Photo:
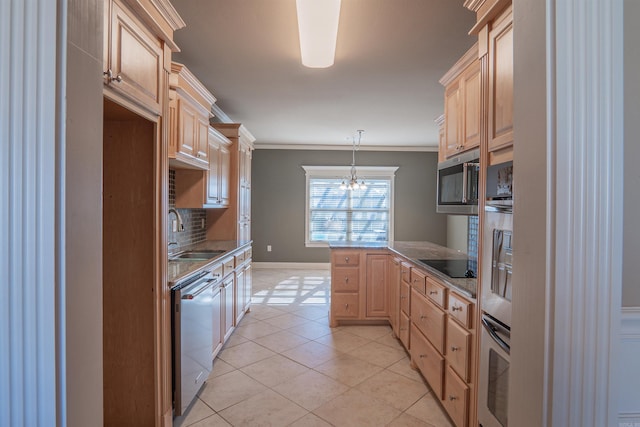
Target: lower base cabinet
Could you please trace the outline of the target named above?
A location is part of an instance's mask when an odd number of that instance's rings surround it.
[[[470,389],[464,381],[460,379],[450,366],[448,366],[445,374],[444,393],[444,399],[443,404],[457,427],[467,427],[468,423],[469,401]]]
[[[228,339],[233,331],[234,325],[234,279],[233,274],[223,280],[221,288],[221,303],[223,314],[221,317],[221,330],[225,341]]]
[[[440,354],[429,342],[425,336],[416,328],[412,327],[411,330],[411,350],[410,350],[412,365],[418,368],[428,382],[434,393],[438,398],[442,399],[443,391],[444,358]]]

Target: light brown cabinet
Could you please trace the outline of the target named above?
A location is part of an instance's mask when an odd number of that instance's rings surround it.
[[[331,296],[330,327],[338,326],[341,320],[389,320],[389,286],[388,279],[389,263],[386,251],[372,251],[357,249],[333,249],[331,253],[331,275],[332,279]]]
[[[445,331],[445,312],[439,308],[419,292],[412,290],[411,301],[411,312],[410,316],[413,324],[417,327],[438,351],[444,355]]]
[[[254,137],[240,123],[214,123],[213,127],[231,142],[228,153],[224,151],[220,153],[224,161],[221,166],[224,170],[229,164],[229,192],[222,191],[220,198],[226,203],[227,209],[219,210],[210,210],[207,214],[207,222],[209,226],[207,233],[207,238],[213,240],[233,240],[246,241],[251,240],[251,168]]]
[[[172,72],[170,82],[171,95],[169,105],[169,153],[170,165],[175,168],[191,168],[205,170],[209,169],[209,121],[211,116],[211,108],[215,100],[213,96],[183,64],[172,62],[171,67]]]
[[[491,23],[488,35],[489,107],[488,118],[489,122],[488,129],[489,134],[488,141],[488,151],[493,151],[513,145],[513,24],[512,7],[510,6]]]
[[[393,256],[389,256],[389,319],[393,332],[396,337],[399,337],[399,327],[400,319],[399,321],[400,307],[400,288],[401,260],[398,258]]]
[[[440,148],[444,148],[444,157],[447,158],[480,146],[482,112],[482,85],[481,64],[478,58],[478,47],[476,43],[447,73],[440,81],[445,87],[444,103],[445,107],[444,120],[444,141],[440,144]]]
[[[133,103],[157,115],[161,115],[164,94],[163,83],[163,65],[164,59],[163,42],[149,31],[132,10],[119,0],[105,1],[104,71],[103,71],[105,90],[116,97]]]
[[[209,146],[209,168],[205,173],[204,183],[206,186],[206,207],[229,207],[230,165],[230,151],[229,147],[231,143],[229,140],[213,128],[209,127],[209,136],[208,140]]]
[[[444,358],[431,344],[422,332],[417,328],[411,327],[411,347],[410,351],[412,364],[418,368],[429,384],[435,395],[442,400],[443,386]]]
[[[366,317],[389,317],[389,298],[388,275],[388,255],[384,254],[378,255],[367,255],[366,262]]]

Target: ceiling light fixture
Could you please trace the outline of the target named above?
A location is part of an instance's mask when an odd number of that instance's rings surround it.
[[[340,185],[340,190],[349,190],[349,191],[361,189],[363,190],[367,188],[364,180],[360,179],[360,182],[358,182],[359,178],[357,176],[355,164],[355,152],[359,150],[361,141],[362,134],[365,130],[358,130],[357,144],[356,141],[356,137],[352,137],[353,144],[352,153],[352,161],[350,173],[350,176],[344,179]],[[346,182],[348,179],[349,183]]]
[[[333,65],[334,61],[341,2],[341,0],[296,0],[302,64],[307,67],[314,68],[325,68]]]

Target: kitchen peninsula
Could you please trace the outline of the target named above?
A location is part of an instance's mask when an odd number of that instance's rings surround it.
[[[474,315],[476,307],[476,260],[468,258],[466,254],[429,242],[374,242],[370,243],[350,242],[331,242],[331,299],[330,326],[335,327],[341,324],[364,323],[389,323],[394,333],[411,356],[411,366],[421,373],[457,426],[468,426],[470,414],[475,410],[475,352],[477,333]],[[439,261],[435,264],[446,265],[450,261],[463,264],[463,274],[451,274],[458,277],[452,277],[433,267],[431,261]]]

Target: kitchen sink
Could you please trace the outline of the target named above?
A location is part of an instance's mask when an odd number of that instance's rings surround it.
[[[169,258],[170,261],[203,261],[211,259],[227,251],[223,250],[195,250],[191,251],[185,251],[175,254],[171,255]]]

